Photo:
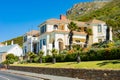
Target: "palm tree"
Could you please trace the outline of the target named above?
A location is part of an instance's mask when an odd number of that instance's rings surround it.
[[[42,63],[42,57],[44,53],[41,49],[40,52],[38,54],[39,58],[40,56],[39,62]]]
[[[53,48],[51,51],[53,59],[53,64],[57,63],[56,62],[56,56],[58,52],[58,50]]]
[[[77,53],[77,63],[80,63],[81,61],[80,54],[83,50],[83,48],[80,48],[80,45],[76,45],[75,48],[75,49]]]
[[[28,56],[31,64],[33,60],[34,57],[35,59],[35,55],[36,56],[34,52],[28,52]]]
[[[73,39],[73,34],[74,36],[73,31],[77,29],[79,27],[75,24],[77,23],[71,22],[68,24],[68,29],[70,30],[69,35],[69,50],[71,50],[71,47]]]
[[[86,36],[86,44],[85,46],[86,48],[89,40],[90,35],[92,35],[92,29],[91,28],[87,28],[86,31],[87,35]]]

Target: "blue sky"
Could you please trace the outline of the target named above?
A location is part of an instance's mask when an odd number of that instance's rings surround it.
[[[0,42],[14,38],[18,36],[20,36],[24,34],[26,32],[31,31],[29,30],[34,29],[38,30],[38,27],[37,26],[44,21],[50,18],[59,18],[60,13],[61,14],[65,14],[68,9],[70,8],[76,3],[89,1],[91,0],[0,0],[0,34],[1,32],[0,37]]]

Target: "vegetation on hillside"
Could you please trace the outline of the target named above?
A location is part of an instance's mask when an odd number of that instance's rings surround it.
[[[86,21],[90,20],[94,18],[105,21],[108,25],[108,26],[113,27],[113,33],[114,37],[113,35],[114,39],[115,40],[119,40],[120,38],[120,0],[112,0],[114,1],[110,2],[103,7],[99,9],[88,12],[83,15],[79,15],[75,14],[72,15],[77,15],[77,17],[76,18],[71,16],[71,17],[68,15],[67,14],[68,18],[73,19],[80,21]]]
[[[23,38],[24,37],[20,36],[16,38],[15,38],[2,42],[4,44],[7,42],[8,45],[10,45],[12,40],[13,40],[14,44],[18,44],[19,45],[22,47],[23,43]]]

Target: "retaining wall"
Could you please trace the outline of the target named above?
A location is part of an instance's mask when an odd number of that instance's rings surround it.
[[[88,80],[120,80],[120,70],[102,70],[88,69],[75,69],[61,68],[49,68],[35,67],[27,67],[13,66],[9,66],[9,69],[23,71],[36,73],[45,74],[54,75],[61,76],[70,77],[83,79]]]

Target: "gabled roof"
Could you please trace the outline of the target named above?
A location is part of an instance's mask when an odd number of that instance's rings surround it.
[[[100,20],[94,19],[91,20],[85,23],[90,24],[94,24],[105,23],[105,22]]]
[[[39,31],[35,30],[32,30],[32,31],[25,33],[28,35],[35,36],[39,36]]]
[[[51,19],[46,20],[43,24],[45,23],[50,24],[70,24],[68,23],[73,22],[77,24],[77,26],[81,27],[85,26],[85,22],[77,21],[67,19],[65,20],[61,20],[53,18]]]
[[[89,24],[98,24],[105,23],[105,22],[100,20],[94,19],[91,20],[87,22],[78,21],[72,20],[66,18],[64,19],[60,19],[53,18],[46,20],[46,21],[39,25],[39,27],[44,25],[45,24],[52,24],[53,25],[58,24],[56,25],[63,24],[70,24],[68,23],[72,22],[76,23],[78,27],[85,27]]]
[[[4,53],[7,52],[16,46],[18,46],[18,44],[13,44],[15,45],[11,45],[0,47],[0,53]]]

